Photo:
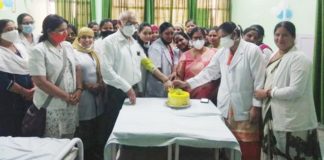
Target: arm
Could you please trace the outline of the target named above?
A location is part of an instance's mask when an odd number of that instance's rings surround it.
[[[294,59],[290,61],[292,62],[289,69],[290,70],[289,85],[285,87],[281,88],[276,87],[272,88],[271,92],[271,96],[274,98],[285,100],[289,100],[297,98],[303,96],[304,92],[306,89],[308,81],[310,81],[311,73],[311,64],[304,56],[298,55],[298,57],[294,57]]]
[[[76,89],[72,95],[72,100],[74,105],[75,104],[79,102],[83,88],[82,81],[82,70],[80,65],[76,65]]]
[[[176,75],[178,79],[183,80],[184,80],[185,68],[185,54],[182,54],[180,58],[179,62],[176,69]]]
[[[219,57],[221,53],[216,53],[212,58],[210,62],[199,74],[194,77],[187,80],[188,86],[189,87],[192,89],[193,89],[206,83],[212,81],[210,80],[215,80],[221,77],[221,70],[219,61]]]
[[[249,54],[250,57],[249,58],[251,74],[253,81],[254,79],[253,83],[254,91],[261,89],[263,89],[264,84],[265,72],[265,64],[264,59],[262,55],[262,52],[257,46],[253,53]],[[254,96],[253,99],[253,106],[257,107],[261,107],[262,102]]]

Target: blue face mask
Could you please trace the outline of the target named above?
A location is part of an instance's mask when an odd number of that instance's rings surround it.
[[[32,33],[34,29],[34,25],[33,24],[30,24],[26,25],[22,25],[22,32],[28,34]]]

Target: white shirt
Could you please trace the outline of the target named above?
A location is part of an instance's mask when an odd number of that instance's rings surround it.
[[[60,88],[69,93],[75,91],[76,87],[76,71],[75,64],[76,66],[75,58],[75,54],[73,49],[70,43],[66,42],[61,42],[62,49],[57,49],[51,44],[47,41],[43,41],[45,42],[38,43],[31,51],[29,58],[29,68],[31,76],[46,76],[48,80],[54,84],[58,77],[62,69],[63,65],[63,52],[65,51],[67,55],[68,62],[66,64],[66,69],[60,84],[59,85]],[[34,94],[33,101],[35,105],[39,108],[43,105],[48,95],[48,94],[43,91],[37,87]],[[65,108],[69,105],[60,98],[54,97],[51,101],[47,109],[56,109]]]
[[[264,60],[262,56],[262,52],[259,47],[254,44],[244,41],[242,38],[238,47],[234,55],[231,64],[227,65],[228,58],[231,50],[223,48],[219,49],[210,62],[207,67],[202,70],[199,74],[192,78],[187,80],[191,88],[195,88],[212,80],[215,80],[221,77],[221,81],[218,93],[217,100],[217,106],[222,112],[223,117],[227,117],[230,104],[233,108],[234,112],[234,119],[238,121],[243,120],[249,120],[249,112],[252,106],[261,107],[261,101],[256,99],[253,95],[256,89],[262,89],[264,81],[265,69]]]
[[[126,92],[134,85],[140,81],[142,77],[141,76],[141,60],[146,57],[145,53],[138,43],[131,36],[129,40],[118,30],[117,32],[103,39],[102,48],[103,53],[102,54],[102,60],[101,69],[103,80],[106,84],[113,86],[118,89],[120,89]]]
[[[29,53],[31,51],[32,47],[36,45],[38,43],[40,36],[41,35],[32,34],[33,38],[33,42],[31,43],[27,40],[23,33],[19,33],[20,40],[21,44],[23,44]]]

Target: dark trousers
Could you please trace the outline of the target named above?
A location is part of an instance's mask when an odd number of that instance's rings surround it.
[[[105,108],[102,119],[104,120],[100,121],[99,129],[98,127],[99,133],[98,138],[100,139],[99,144],[99,154],[103,156],[103,151],[106,143],[112,131],[116,121],[119,114],[120,109],[121,109],[125,99],[126,99],[127,95],[126,93],[121,90],[109,85],[108,84],[106,88],[105,103]]]

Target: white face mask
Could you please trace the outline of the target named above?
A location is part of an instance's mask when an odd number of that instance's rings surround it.
[[[34,29],[34,25],[33,24],[30,24],[26,25],[22,25],[22,32],[27,33],[25,34],[29,34],[32,33]]]
[[[193,43],[192,44],[194,48],[199,50],[202,49],[205,43],[205,40],[196,40],[191,42]]]
[[[18,42],[19,36],[18,30],[13,30],[11,31],[5,32],[1,34],[1,38],[12,43],[16,42],[17,40]]]
[[[220,46],[225,48],[229,48],[233,46],[234,45],[234,41],[235,40],[231,39],[231,35],[227,35],[229,36],[223,37],[220,39]]]
[[[131,37],[134,33],[136,29],[135,29],[134,25],[125,25],[122,29],[123,34],[127,36],[127,37]]]

